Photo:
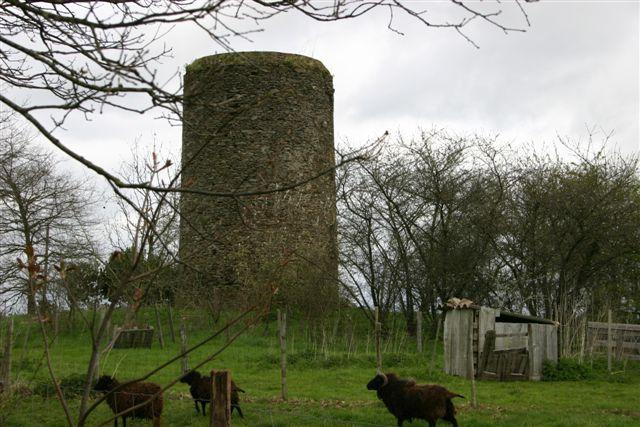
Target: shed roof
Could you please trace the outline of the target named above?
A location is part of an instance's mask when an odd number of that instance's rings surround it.
[[[522,314],[505,311],[500,310],[500,315],[496,318],[496,322],[522,323],[528,323],[549,324],[554,325],[557,323],[552,320],[529,315]]]
[[[523,323],[529,323],[546,324],[557,325],[557,322],[552,320],[534,316],[501,310],[496,310],[500,314],[495,318],[496,322]],[[476,304],[470,304],[469,309],[480,310],[481,306]]]

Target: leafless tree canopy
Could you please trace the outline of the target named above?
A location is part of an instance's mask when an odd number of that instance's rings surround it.
[[[109,109],[118,109],[134,114],[156,114],[176,124],[181,123],[182,91],[180,69],[167,70],[161,64],[172,55],[172,47],[165,44],[169,32],[178,26],[189,25],[197,27],[224,49],[232,50],[234,38],[249,37],[260,30],[261,22],[281,13],[294,12],[316,21],[330,21],[358,18],[377,10],[388,13],[388,30],[399,32],[397,17],[413,19],[427,27],[452,30],[474,44],[464,31],[469,22],[479,21],[502,32],[521,31],[529,22],[520,0],[511,3],[452,0],[444,4],[452,15],[442,21],[423,10],[424,2],[392,0],[184,0],[180,1],[162,0],[0,0],[0,103],[19,114],[55,147],[104,178],[126,205],[133,236],[126,266],[114,276],[114,290],[101,321],[91,320],[81,312],[90,334],[91,352],[82,396],[75,420],[58,383],[51,361],[43,305],[35,300],[33,305],[40,329],[50,376],[69,425],[83,425],[100,400],[89,406],[89,391],[103,350],[101,345],[116,306],[133,286],[141,286],[164,266],[142,266],[149,256],[161,252],[166,255],[171,254],[164,239],[170,239],[176,211],[168,192],[189,191],[179,188],[179,171],[162,182],[157,179],[166,167],[153,156],[148,175],[142,167],[123,177],[84,158],[66,145],[63,131],[71,116],[82,115],[87,120],[97,119],[99,113]],[[25,220],[16,198],[26,194],[11,188],[14,175],[9,172],[0,197],[5,209],[20,218],[0,224],[23,229],[14,232],[24,240],[27,258],[26,278],[28,295],[50,282],[50,274],[38,274],[43,265],[32,245],[48,230],[47,221],[68,227],[65,216],[78,201],[64,198],[77,196],[75,187],[46,170],[40,172],[39,166],[48,166],[50,159],[36,154],[34,170],[16,175],[21,179],[42,176],[40,181],[24,183],[27,194],[34,189],[44,192],[43,210],[35,209],[34,223]],[[270,304],[270,298],[260,298],[265,307],[220,349],[201,362],[208,362],[262,316]],[[522,20],[511,25],[500,13],[508,7],[521,11]],[[27,146],[13,147],[21,162],[30,163]],[[145,293],[135,290],[132,305],[133,316]],[[68,281],[68,272],[60,262],[56,269],[61,282]],[[256,193],[240,194],[202,193],[209,196],[234,197]],[[404,234],[410,229],[403,223],[397,223],[397,231]],[[405,299],[403,304],[410,313],[416,303]],[[71,304],[78,307],[76,296],[70,291]],[[165,367],[167,363],[147,373],[145,378]],[[9,154],[7,172],[11,171],[13,160]],[[276,191],[292,188],[301,183],[292,183]],[[402,280],[402,276],[389,272],[393,280]],[[124,188],[142,191],[124,193]],[[405,221],[393,213],[394,221]],[[418,246],[415,240],[405,248]],[[244,314],[258,310],[253,306]],[[15,142],[3,143],[3,149]]]
[[[16,262],[16,258],[23,258],[26,247],[38,249],[41,262],[46,271],[52,263],[64,259],[71,261],[88,257],[91,253],[90,245],[91,237],[88,227],[93,224],[91,212],[93,195],[88,187],[79,181],[61,173],[56,161],[50,153],[36,147],[27,133],[6,117],[0,124],[0,278],[2,299],[5,304],[11,305],[19,302],[22,297],[27,297],[29,314],[35,313],[36,296],[28,291],[25,278]],[[54,298],[60,295],[56,286],[42,288],[37,298],[46,305],[47,298]]]
[[[129,184],[69,149],[56,131],[72,114],[81,113],[88,119],[107,108],[115,108],[140,114],[153,112],[179,123],[181,110],[180,70],[162,70],[162,61],[172,55],[172,47],[164,44],[169,31],[179,25],[195,25],[226,50],[231,50],[234,37],[249,37],[260,30],[261,22],[281,13],[295,12],[317,21],[330,21],[357,18],[379,9],[389,14],[388,28],[397,32],[394,20],[403,15],[416,20],[428,27],[454,30],[472,42],[462,31],[471,21],[481,21],[504,32],[520,31],[528,25],[528,19],[520,0],[505,6],[500,2],[471,2],[451,0],[446,12],[456,14],[454,19],[441,21],[425,10],[422,2],[387,0],[347,0],[325,1],[297,0],[189,0],[179,1],[157,0],[46,0],[38,1],[2,0],[0,10],[0,78],[5,84],[0,95],[0,101],[26,118],[54,145],[119,187],[125,187]],[[503,9],[512,7],[521,11],[522,19],[511,26],[501,14]]]
[[[578,148],[571,141],[560,141],[555,148],[567,152],[566,157],[521,148],[516,152],[492,139],[459,137],[436,130],[424,132],[412,141],[401,138],[374,160],[350,165],[339,172],[339,226],[344,283],[350,298],[370,313],[373,304],[380,308],[382,319],[390,311],[400,310],[405,315],[408,331],[412,332],[414,309],[435,317],[440,306],[452,296],[462,296],[487,305],[510,308],[561,322],[561,350],[565,355],[570,349],[569,331],[581,329],[576,325],[585,317],[600,319],[606,306],[637,319],[639,291],[637,280],[640,235],[636,226],[640,221],[640,182],[637,157],[625,157],[604,151],[606,141],[591,140],[591,146]]]

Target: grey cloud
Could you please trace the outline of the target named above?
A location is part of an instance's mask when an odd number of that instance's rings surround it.
[[[407,35],[402,36],[387,30],[388,17],[383,10],[361,19],[334,23],[317,23],[295,14],[281,15],[265,22],[264,31],[251,36],[252,42],[236,39],[233,46],[238,50],[274,50],[312,56],[322,61],[334,75],[335,94],[336,136],[354,141],[377,137],[383,130],[414,132],[417,127],[435,124],[471,131],[498,132],[524,141],[553,139],[557,132],[577,138],[585,134],[585,124],[616,130],[616,139],[626,152],[639,151],[639,79],[638,2],[542,2],[527,6],[532,25],[528,32],[507,35],[478,21],[468,28],[467,34],[482,47],[478,51],[453,31],[426,28],[409,19],[399,19],[395,26]],[[138,137],[150,141],[154,136],[175,147],[179,145],[181,131],[153,118],[153,114],[143,116],[117,111],[108,111],[88,123],[78,116],[70,123],[64,137],[77,149],[93,160],[106,162],[113,170],[128,153],[127,146]],[[199,57],[222,52],[221,48],[194,28],[177,28],[166,41],[174,47],[174,58],[165,60],[160,66],[167,76]],[[510,9],[507,22],[523,23],[520,15]],[[446,18],[449,11],[435,2],[434,11]]]

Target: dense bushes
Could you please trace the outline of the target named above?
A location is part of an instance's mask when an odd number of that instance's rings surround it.
[[[614,361],[612,372],[608,371],[606,358],[597,358],[591,359],[582,363],[575,359],[569,358],[560,358],[557,364],[549,362],[544,362],[543,369],[543,381],[568,381],[597,380],[621,383],[632,382],[636,372],[640,370],[640,365],[632,363],[628,364]],[[633,371],[634,375],[630,375]]]
[[[86,378],[85,374],[80,374],[76,373],[60,378],[59,381],[60,386],[65,396],[72,397],[81,396]],[[44,397],[55,397],[56,392],[51,380],[47,378],[34,384],[32,390],[34,394]]]
[[[592,367],[573,359],[565,358],[560,358],[556,364],[549,361],[545,361],[543,367],[543,381],[573,381],[590,379],[594,378],[594,371]]]

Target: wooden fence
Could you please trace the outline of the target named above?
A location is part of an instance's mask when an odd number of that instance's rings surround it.
[[[125,329],[120,331],[113,348],[151,348],[153,340],[154,332],[154,328],[147,328],[143,329]]]
[[[587,341],[587,347],[590,353],[606,353],[609,341],[609,347],[614,358],[617,360],[625,359],[630,360],[640,360],[640,325],[615,323],[609,324],[605,322],[588,322]],[[609,326],[611,331],[611,337],[608,336]]]

